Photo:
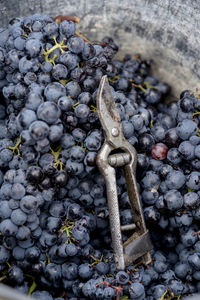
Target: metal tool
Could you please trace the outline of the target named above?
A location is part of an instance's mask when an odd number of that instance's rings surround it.
[[[100,83],[97,96],[97,108],[101,124],[104,132],[105,140],[103,145],[97,157],[97,164],[101,173],[105,178],[107,194],[107,198],[109,213],[111,235],[116,264],[118,269],[123,269],[138,258],[142,257],[143,263],[147,264],[151,262],[151,256],[149,251],[152,249],[152,244],[150,239],[150,235],[146,227],[144,219],[143,212],[139,197],[135,175],[137,160],[137,154],[135,149],[125,138],[122,131],[122,127],[119,114],[112,96],[111,89],[107,80],[107,76],[103,76]],[[131,206],[133,216],[134,224],[121,226],[120,221],[120,216],[117,189],[115,167],[123,167],[125,179],[126,179],[127,190]],[[123,245],[121,231],[126,231],[129,230],[134,230],[134,232]]]

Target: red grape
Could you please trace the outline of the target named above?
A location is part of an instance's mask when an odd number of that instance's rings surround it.
[[[152,157],[158,160],[164,160],[167,156],[168,148],[165,144],[161,143],[159,143],[155,144],[152,148]]]

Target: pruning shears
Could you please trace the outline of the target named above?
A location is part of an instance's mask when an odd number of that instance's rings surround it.
[[[142,258],[144,264],[147,264],[151,262],[150,250],[152,249],[152,245],[149,232],[146,227],[139,195],[135,176],[137,161],[137,153],[135,149],[124,137],[119,113],[115,104],[108,81],[107,76],[106,75],[102,77],[98,90],[97,99],[97,109],[100,122],[104,132],[105,141],[97,156],[97,164],[101,173],[105,179],[106,185],[107,201],[109,213],[110,228],[115,260],[118,269],[123,269],[137,259]],[[115,167],[123,167],[124,174],[134,222],[133,224],[123,225],[120,224],[120,215],[117,189],[116,174]],[[130,231],[130,230],[134,232],[123,244],[122,239],[122,231]]]

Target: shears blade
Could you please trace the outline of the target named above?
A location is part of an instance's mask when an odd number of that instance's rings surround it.
[[[99,116],[103,129],[107,129],[111,124],[113,121],[113,126],[120,126],[121,122],[120,117],[120,115],[115,104],[111,89],[106,75],[101,79],[98,91],[97,100],[97,108]]]

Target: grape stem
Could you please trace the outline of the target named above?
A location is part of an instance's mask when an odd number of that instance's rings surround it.
[[[19,146],[21,143],[21,139],[19,139],[15,145],[16,146],[10,146],[7,148],[13,151],[13,155],[15,152],[16,151],[17,151],[17,155],[20,156],[20,153]]]
[[[62,161],[60,160],[59,159],[59,158],[62,148],[60,145],[55,151],[51,148],[50,149],[51,153],[54,157],[54,163],[57,168],[59,167],[62,172],[63,169],[63,165],[64,165]]]
[[[81,22],[80,21],[80,17],[76,16],[69,16],[63,15],[59,15],[55,17],[54,20],[58,25],[65,20],[70,21],[77,23]]]
[[[192,232],[192,236],[200,235],[200,231],[198,231],[193,233]]]
[[[99,283],[96,285],[98,287],[100,285],[104,284],[104,285],[112,288],[116,290],[117,292],[116,300],[120,300],[120,297],[123,289],[121,285],[117,286],[112,285],[113,280],[111,283],[106,282],[108,281],[104,281]]]
[[[76,35],[82,38],[84,41],[90,43],[88,44],[92,44],[92,42],[82,33],[78,31],[76,31],[75,34]]]
[[[72,231],[74,226],[74,222],[69,220],[70,219],[66,219],[62,224],[62,226],[60,230],[60,232],[61,234],[65,232],[67,236],[66,244],[67,242],[67,244],[73,242],[71,241],[75,241],[74,237],[72,237]]]
[[[7,278],[7,276],[5,274],[4,276],[0,277],[0,282]]]
[[[63,43],[65,42],[63,41],[62,41],[59,43],[57,42],[56,37],[55,35],[53,38],[55,45],[49,49],[47,47],[46,50],[43,50],[43,53],[45,57],[45,61],[47,62],[51,62],[54,66],[55,64],[55,60],[57,57],[57,56],[55,53],[52,58],[49,58],[49,55],[54,51],[57,49],[60,49],[61,53],[62,53],[66,52],[62,49],[66,49],[69,47]]]

